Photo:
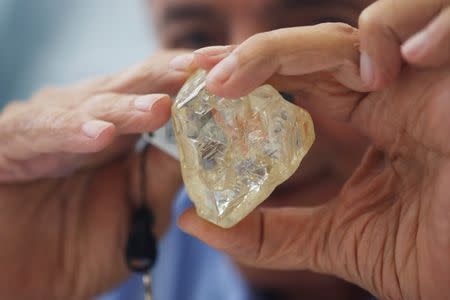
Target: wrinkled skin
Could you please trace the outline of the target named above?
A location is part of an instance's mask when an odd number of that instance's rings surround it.
[[[111,288],[126,278],[129,273],[124,262],[124,252],[132,209],[138,205],[141,198],[137,195],[138,157],[131,151],[139,133],[154,130],[166,122],[169,116],[171,101],[167,95],[150,93],[159,92],[173,93],[180,87],[188,74],[168,70],[168,63],[175,53],[160,53],[138,66],[117,75],[82,83],[76,86],[44,90],[28,102],[14,103],[7,107],[0,117],[0,137],[9,142],[0,146],[0,239],[1,248],[0,257],[0,299],[88,299]],[[159,236],[166,230],[170,220],[171,203],[181,183],[177,162],[152,147],[146,163],[148,172],[147,184],[149,193],[147,197],[156,216],[155,233]],[[95,138],[82,135],[82,122],[93,120],[107,123],[106,128]],[[157,100],[150,110],[136,108],[134,104],[139,95],[148,94]],[[155,174],[154,169],[165,169],[164,173]],[[162,186],[161,179],[167,183]]]
[[[373,92],[358,76],[358,33],[347,25],[325,24],[309,28],[283,29],[254,36],[237,47],[211,47],[196,52],[190,67],[212,68],[207,81],[207,88],[220,96],[231,97],[243,95],[265,81],[296,96],[297,103],[311,110],[351,124],[371,139],[371,144],[362,161],[336,198],[317,208],[260,208],[235,227],[227,231],[198,218],[193,211],[186,212],[180,219],[180,224],[187,232],[228,253],[244,264],[273,269],[306,269],[339,276],[364,288],[383,299],[445,299],[450,293],[450,201],[449,195],[450,165],[449,121],[450,101],[450,70],[448,66],[432,67],[421,70],[412,66],[405,66],[396,81],[383,90]],[[251,74],[259,74],[246,81],[241,80]],[[319,43],[318,36],[323,38]]]
[[[420,71],[412,67],[403,68],[396,82],[396,76],[374,82],[367,90],[357,78],[358,58],[357,47],[341,53],[340,48],[355,43],[353,35],[324,56],[336,60],[334,67],[320,65],[320,73],[309,71],[300,76],[271,77],[272,83],[297,95],[300,104],[307,107],[318,116],[324,112],[339,120],[347,120],[371,138],[373,146],[338,197],[321,208],[265,208],[257,211],[231,231],[222,231],[196,218],[190,211],[180,220],[185,229],[249,265],[282,269],[307,269],[337,275],[361,286],[386,299],[439,299],[448,294],[449,206],[445,183],[448,177],[447,110],[449,81],[445,45],[432,48],[445,50],[430,56],[417,65],[426,65],[431,56],[434,68]],[[9,142],[0,144],[0,200],[0,263],[3,271],[0,275],[0,299],[87,299],[112,287],[127,275],[122,256],[131,207],[138,197],[128,197],[135,194],[136,159],[127,155],[135,140],[127,135],[157,128],[164,120],[164,112],[169,109],[167,96],[145,114],[130,109],[136,94],[171,93],[178,89],[186,76],[178,73],[173,79],[165,66],[168,58],[156,57],[147,64],[120,75],[54,91],[47,91],[36,96],[29,102],[8,107],[0,117],[0,137]],[[170,204],[180,180],[176,164],[158,151],[150,154],[148,166],[168,171],[149,178],[151,206],[156,211],[158,232],[164,231]],[[79,133],[85,119],[94,119],[109,123],[101,134],[91,140],[81,140]],[[394,15],[409,10],[382,8],[368,18],[368,27],[377,32],[386,32],[384,25],[396,26],[388,22],[372,25],[383,16]],[[401,38],[402,43],[425,24],[414,24]],[[390,74],[392,62],[376,62],[388,69],[381,74]],[[220,84],[215,87],[217,93],[227,93],[227,88]],[[399,49],[388,48],[397,54],[397,68],[401,57]],[[403,60],[413,64],[417,61],[403,54]],[[219,61],[208,60],[201,62],[211,67]],[[377,37],[371,30],[360,38]],[[267,78],[259,78],[262,83],[276,71],[268,69]],[[314,63],[314,52],[303,57]],[[388,50],[380,40],[373,39],[383,50]],[[235,86],[229,91],[244,92]],[[46,110],[48,104],[59,109]],[[440,1],[420,2],[433,5]],[[257,45],[270,49],[265,42]],[[373,88],[381,91],[367,94]],[[49,116],[39,119],[45,111]],[[82,114],[79,118],[73,112]]]
[[[212,45],[240,44],[249,37],[257,33],[284,27],[311,25],[323,22],[344,22],[359,27],[359,40],[354,47],[359,47],[361,55],[352,62],[361,61],[360,65],[355,67],[355,71],[360,68],[360,74],[368,90],[383,90],[399,77],[402,63],[422,67],[439,67],[449,64],[450,15],[449,0],[423,0],[339,1],[225,0],[151,0],[152,8],[163,44],[168,47],[198,47]],[[317,139],[309,154],[302,163],[302,167],[264,203],[264,207],[316,206],[327,202],[338,195],[342,187],[359,163],[368,143],[362,136],[363,132],[357,130],[347,122],[341,122],[326,115],[321,110],[311,111],[315,124]],[[280,290],[279,298],[349,299],[348,288],[344,282],[309,272],[268,270],[240,265],[244,273],[255,288]],[[278,88],[301,90],[298,96],[301,105],[308,106],[307,95],[303,85],[313,86],[318,80],[313,76],[309,76],[302,81],[292,83],[293,87],[285,87],[286,83],[279,82]],[[243,81],[250,81],[263,71],[253,66],[239,78]],[[254,55],[268,46],[268,42],[247,55]],[[183,14],[172,13],[182,7],[191,12]],[[218,86],[216,91],[232,92],[235,87],[222,89]],[[314,59],[314,55],[307,51],[304,56]],[[327,101],[343,98],[332,95]],[[289,47],[280,42],[276,47]],[[325,58],[319,57],[315,62],[319,63]],[[180,60],[185,66],[189,59]]]
[[[370,0],[306,1],[276,0],[149,0],[158,35],[163,46],[167,48],[197,48],[216,45],[239,44],[254,34],[283,27],[289,27],[309,25],[325,22],[334,22],[339,21],[355,25],[362,10],[374,1]],[[323,115],[312,113],[317,137],[311,150],[302,162],[302,168],[276,189],[269,199],[264,202],[263,206],[317,206],[335,196],[358,164],[367,146],[367,140],[348,125]],[[274,299],[361,299],[361,291],[354,286],[338,278],[301,270],[279,271],[261,269],[238,264],[239,269],[249,285],[259,292],[268,292]]]

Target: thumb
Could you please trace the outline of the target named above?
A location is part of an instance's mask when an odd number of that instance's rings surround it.
[[[323,206],[311,207],[258,208],[235,226],[229,229],[224,229],[199,218],[193,209],[186,211],[179,219],[180,228],[213,247],[225,252],[242,263],[261,268],[299,270],[307,269],[313,271],[337,276],[362,287],[375,295],[385,294],[387,299],[400,299],[389,294],[395,292],[397,271],[395,249],[398,230],[399,210],[400,205],[393,206],[393,193],[396,183],[390,168],[380,168],[385,162],[385,154],[371,147],[352,176],[346,183],[337,197]],[[391,282],[395,285],[386,288],[386,284]]]
[[[326,224],[325,210],[318,208],[303,208],[291,207],[289,208],[260,208],[256,210],[235,226],[228,229],[221,228],[197,216],[193,208],[189,209],[181,215],[178,221],[180,228],[187,233],[194,236],[213,247],[230,255],[242,263],[257,267],[284,269],[308,269],[324,271],[325,267],[320,266],[323,260],[323,234]]]

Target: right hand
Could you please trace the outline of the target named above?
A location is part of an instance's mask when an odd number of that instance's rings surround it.
[[[160,53],[141,65],[118,75],[87,82],[71,87],[44,90],[33,97],[30,101],[13,103],[0,114],[0,214],[0,299],[18,300],[27,299],[43,300],[76,299],[88,299],[115,286],[129,274],[124,259],[124,251],[132,210],[136,205],[136,176],[139,166],[135,155],[128,155],[140,133],[154,130],[163,125],[169,118],[171,101],[168,95],[176,92],[187,77],[188,73],[169,70],[169,62],[176,53]],[[177,162],[152,147],[146,165],[148,170],[149,204],[155,213],[155,231],[158,236],[166,229],[170,218],[171,201],[182,183]]]
[[[295,97],[294,102],[301,105],[317,116],[333,118],[351,125],[371,141],[364,158],[338,194],[320,207],[259,207],[233,228],[223,229],[198,217],[192,208],[181,216],[179,223],[184,230],[214,247],[226,252],[238,261],[256,267],[290,270],[310,270],[340,277],[365,289],[382,299],[442,299],[449,294],[450,262],[449,216],[450,208],[450,143],[448,138],[450,105],[449,97],[450,69],[445,62],[440,66],[423,70],[408,65],[403,68],[397,80],[384,89],[374,92],[362,80],[359,73],[359,35],[357,30],[342,24],[321,24],[316,26],[288,28],[255,35],[236,47],[214,47],[196,51],[189,68],[197,66],[210,70],[206,80],[206,88],[215,95],[226,98],[238,98],[267,82]]]

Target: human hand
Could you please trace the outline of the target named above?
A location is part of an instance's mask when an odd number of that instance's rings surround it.
[[[156,129],[168,120],[171,102],[168,95],[151,93],[175,93],[186,78],[186,73],[169,71],[168,62],[177,53],[161,53],[139,66],[117,75],[87,82],[71,87],[47,90],[38,94],[31,101],[10,105],[0,116],[0,135],[3,142],[0,146],[0,262],[2,269],[0,276],[0,298],[13,300],[32,299],[88,299],[116,285],[129,274],[124,259],[125,248],[132,209],[138,205],[136,193],[138,162],[136,155],[128,155],[139,133]],[[178,163],[154,148],[150,148],[147,162],[149,203],[155,214],[155,232],[159,235],[166,229],[170,218],[171,201],[181,184]]]
[[[48,88],[39,92],[27,102],[14,102],[6,107],[0,115],[0,140],[5,141],[0,146],[0,182],[10,182],[23,181],[46,177],[55,177],[69,173],[74,170],[91,166],[116,157],[132,147],[139,133],[156,130],[167,120],[170,113],[170,97],[166,94],[159,94],[159,92],[176,93],[185,78],[186,74],[163,69],[174,53],[159,53],[144,63],[119,74],[89,81],[77,85],[61,88]]]
[[[197,217],[193,210],[187,211],[178,222],[183,229],[211,245],[228,253],[242,263],[265,268],[286,269],[305,269],[335,275],[357,284],[383,299],[444,299],[450,292],[449,189],[450,167],[448,133],[450,126],[447,115],[450,111],[449,97],[450,69],[446,66],[421,71],[409,66],[404,68],[395,82],[383,90],[372,93],[359,77],[359,41],[357,31],[343,24],[323,24],[318,26],[283,29],[256,35],[238,46],[208,48],[197,51],[190,66],[211,69],[207,79],[207,87],[211,92],[224,97],[242,96],[265,82],[271,83],[279,90],[295,95],[295,102],[317,114],[326,115],[351,124],[371,139],[372,143],[360,165],[345,185],[338,197],[319,207],[259,208],[230,230],[219,228]]]
[[[408,64],[420,67],[435,67],[450,64],[450,0],[378,0],[364,10],[360,16],[359,23],[361,47],[361,75],[369,87],[373,90],[385,87],[391,83],[400,73],[402,63],[406,60]]]

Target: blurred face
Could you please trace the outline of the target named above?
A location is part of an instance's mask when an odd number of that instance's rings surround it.
[[[367,0],[209,0],[150,0],[158,33],[163,47],[168,48],[190,48],[195,49],[207,46],[215,45],[238,44],[256,33],[286,27],[313,25],[324,22],[343,22],[356,26],[359,14],[372,1]],[[317,139],[309,155],[305,158],[299,171],[289,180],[277,189],[266,205],[315,205],[323,203],[335,195],[358,163],[365,148],[365,142],[363,138],[357,135],[353,129],[344,124],[320,117],[312,111],[315,123]]]
[[[343,22],[356,26],[360,12],[372,1],[366,0],[236,0],[151,0],[157,28],[164,46],[172,48],[198,48],[211,45],[238,44],[255,33],[286,27],[311,25],[326,22]]]
[[[190,48],[194,49],[214,45],[238,44],[256,33],[287,27],[312,25],[325,22],[342,22],[356,26],[359,14],[373,0],[150,0],[153,15],[162,46],[166,48]],[[312,149],[303,162],[297,173],[275,191],[265,205],[318,205],[327,201],[336,195],[345,181],[357,165],[366,147],[366,141],[347,125],[321,117],[316,112],[311,112],[314,119],[317,138]],[[334,299],[344,298],[349,299],[348,291],[344,284],[336,279],[307,273],[295,273],[293,277],[290,272],[263,272],[259,270],[245,269],[245,273],[257,284],[264,287],[293,287],[305,298],[311,293],[311,298],[321,298],[328,297],[327,293],[332,293]]]

